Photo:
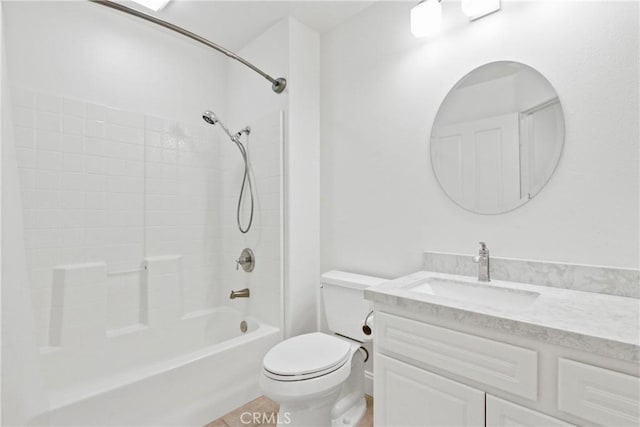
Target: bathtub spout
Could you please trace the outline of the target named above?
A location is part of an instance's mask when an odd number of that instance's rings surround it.
[[[247,288],[237,291],[231,291],[230,298],[230,299],[241,298],[249,298],[250,296],[250,290]]]

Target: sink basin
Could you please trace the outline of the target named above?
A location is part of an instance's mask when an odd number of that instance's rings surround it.
[[[472,283],[449,279],[431,277],[419,281],[408,286],[405,289],[411,292],[426,294],[472,304],[496,307],[501,306],[508,309],[520,308],[525,307],[533,303],[540,294],[536,292],[501,287],[488,284]]]

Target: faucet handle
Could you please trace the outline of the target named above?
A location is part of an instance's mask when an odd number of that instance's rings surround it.
[[[482,242],[479,242],[481,249],[481,250],[485,251],[483,250],[487,250],[487,248],[486,243],[481,241]]]

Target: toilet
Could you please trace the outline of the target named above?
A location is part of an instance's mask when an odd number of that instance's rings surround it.
[[[364,363],[369,356],[361,344],[372,339],[362,332],[363,323],[371,310],[371,305],[364,297],[364,289],[385,282],[384,279],[338,271],[331,271],[321,275],[321,290],[328,327],[334,334],[317,332],[296,336],[283,341],[275,346],[265,355],[260,376],[260,385],[264,395],[280,404],[278,419],[280,423],[295,426],[355,426],[365,414],[366,406],[364,395]]]

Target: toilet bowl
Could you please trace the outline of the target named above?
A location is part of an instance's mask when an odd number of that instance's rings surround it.
[[[355,342],[351,343],[333,336],[321,333],[312,333],[291,338],[277,345],[265,356],[260,381],[260,385],[265,395],[280,404],[279,420],[288,420],[293,426],[330,426],[335,419],[340,419],[339,425],[348,426],[354,425],[360,420],[366,409],[363,384],[365,355],[360,349],[360,344]],[[351,389],[353,393],[344,393]],[[363,379],[358,383],[358,377]]]
[[[275,346],[265,355],[260,376],[260,385],[264,395],[280,404],[278,419],[283,423],[294,426],[356,426],[365,413],[367,405],[364,396],[364,364],[368,356],[361,342],[370,339],[361,332],[362,323],[371,309],[362,292],[365,288],[382,283],[381,279],[341,272],[332,271],[324,274],[321,281],[327,319],[330,329],[342,336],[317,332],[296,336],[283,341]]]

